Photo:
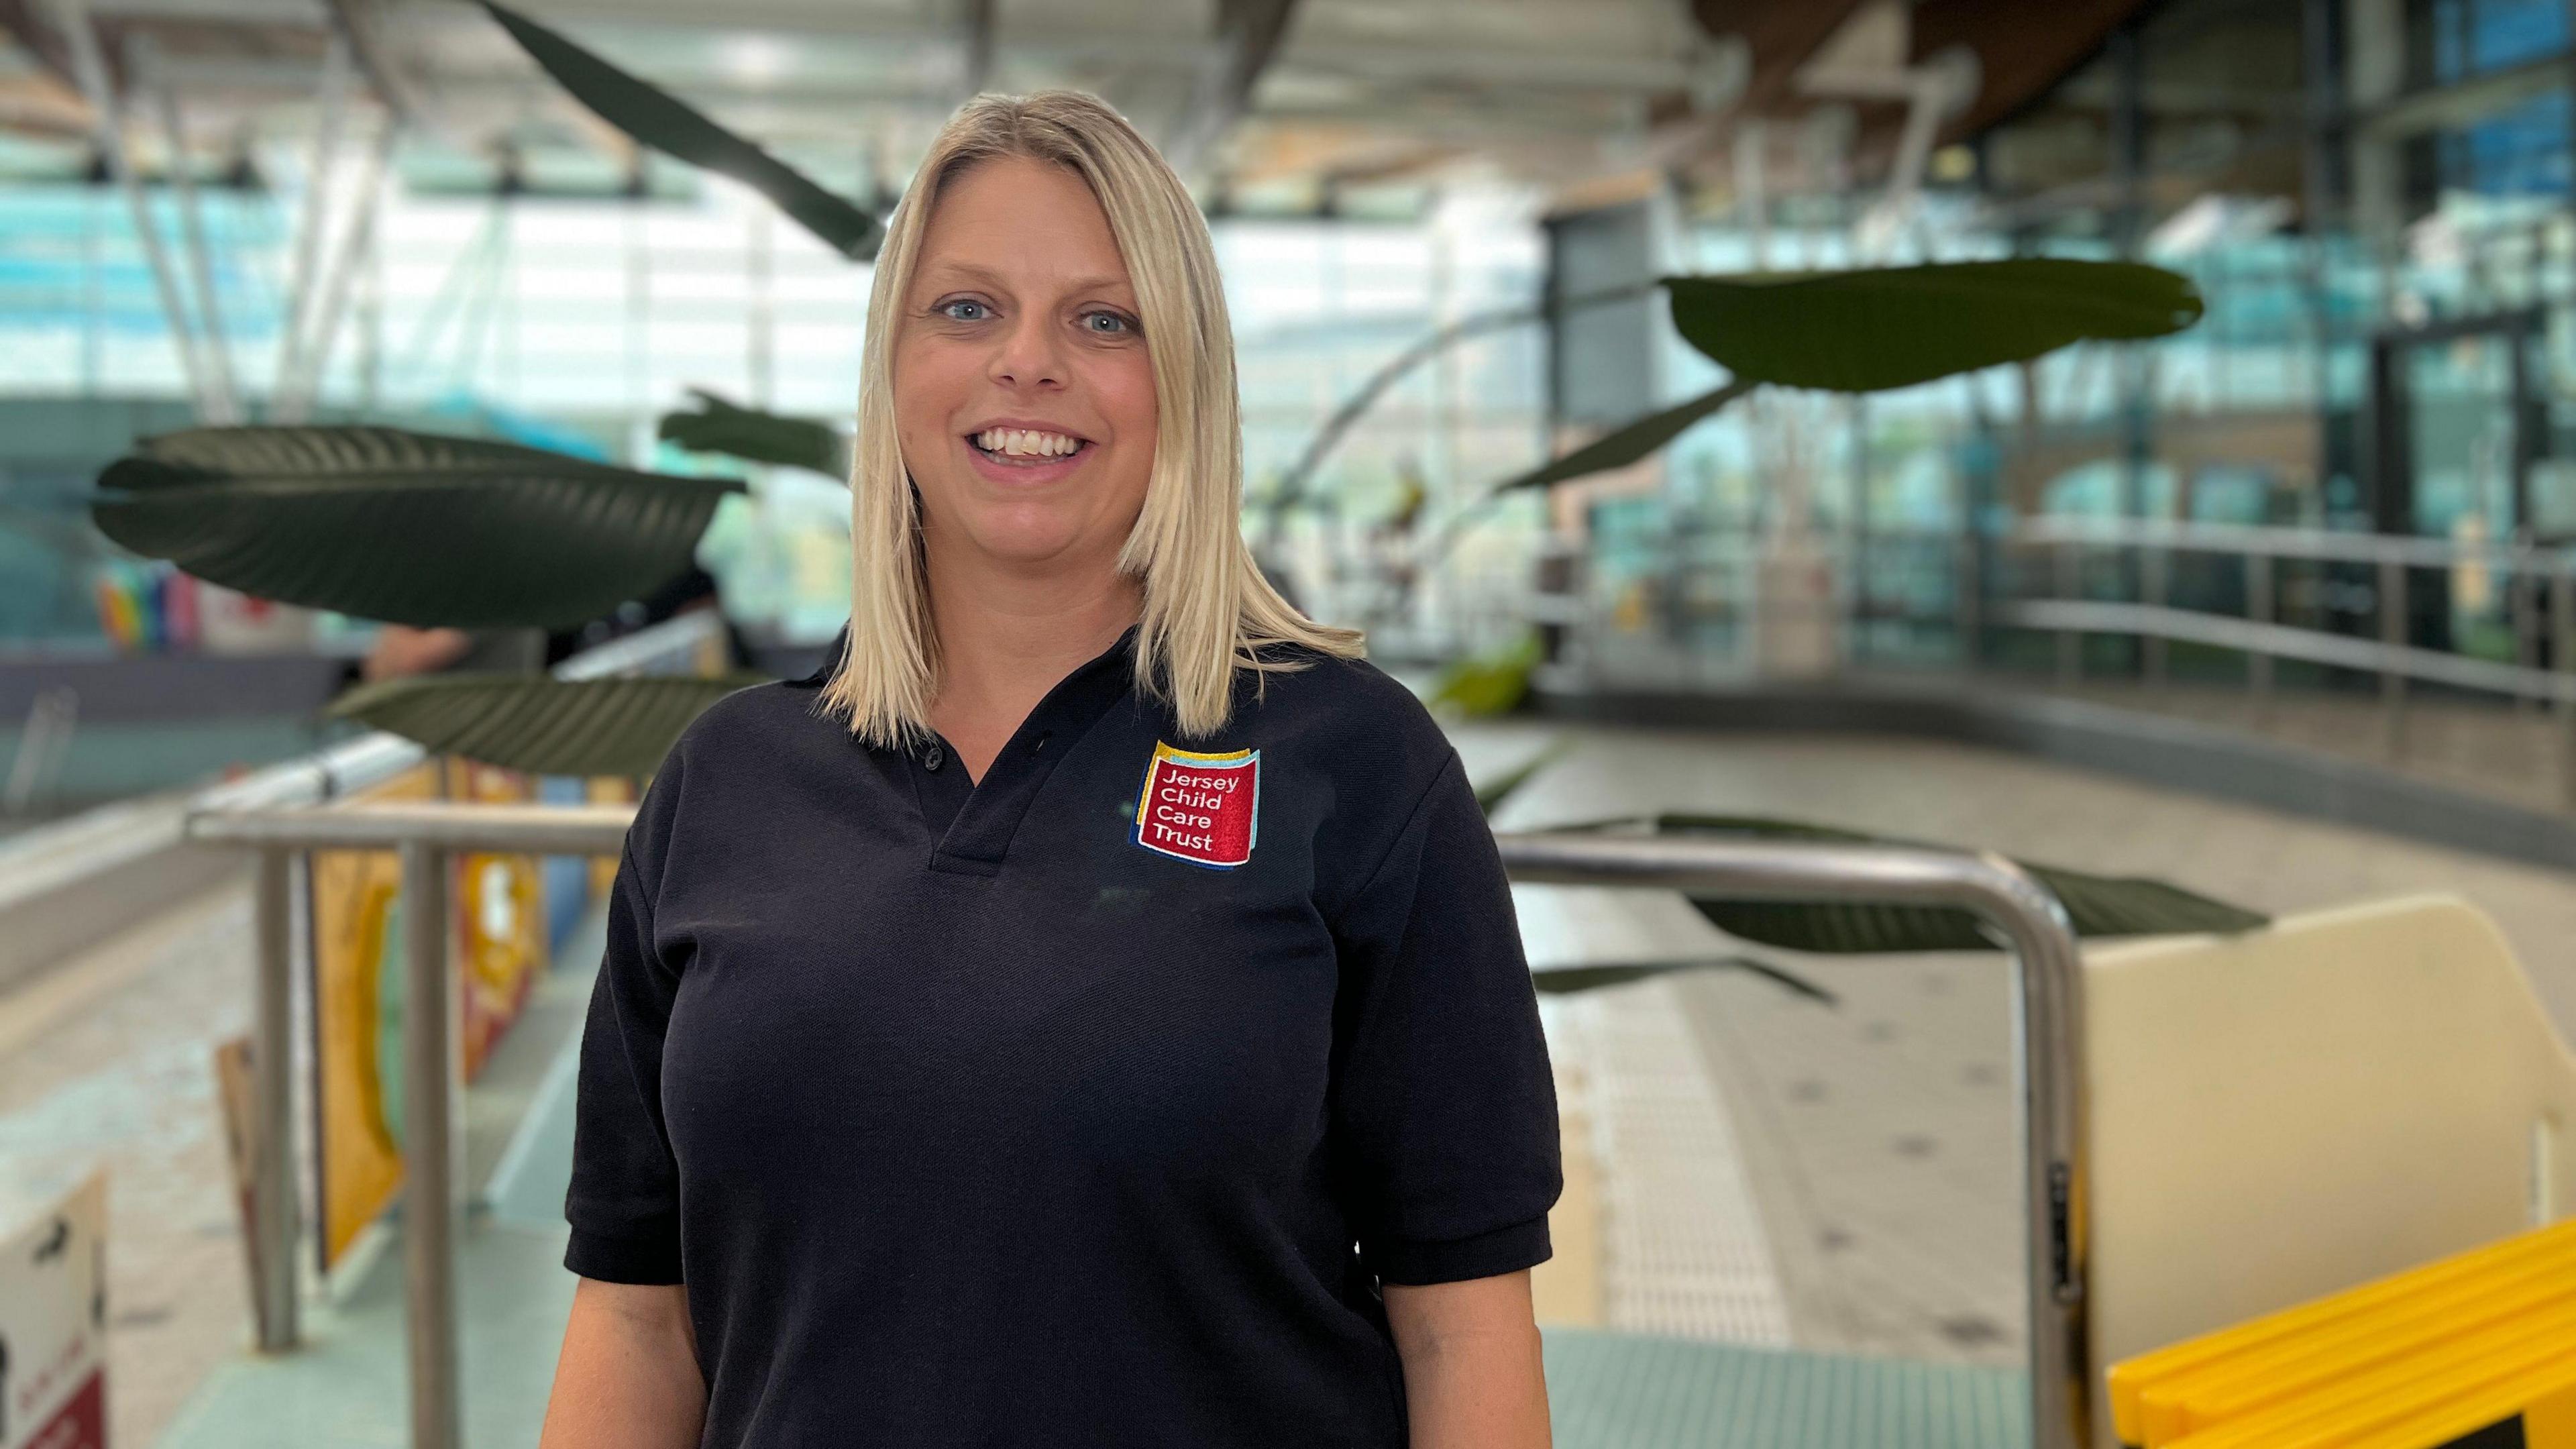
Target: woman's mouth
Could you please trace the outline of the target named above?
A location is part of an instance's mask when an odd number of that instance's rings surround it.
[[[1076,456],[1093,446],[1089,441],[1069,434],[1030,429],[994,428],[965,436],[967,443],[984,460],[1006,467],[1039,467],[1063,462]]]

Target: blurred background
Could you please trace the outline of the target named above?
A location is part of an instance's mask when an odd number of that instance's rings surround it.
[[[300,855],[272,938],[249,855],[185,840],[211,799],[631,800],[637,767],[529,763],[332,705],[357,687],[444,674],[731,679],[808,670],[848,609],[847,446],[874,239],[928,137],[967,95],[1066,84],[1099,92],[1155,139],[1196,190],[1222,261],[1242,372],[1247,539],[1310,614],[1369,630],[1374,658],[1436,699],[1505,830],[1653,811],[1784,820],[2160,881],[2264,920],[2440,892],[2490,917],[2543,1038],[2576,1013],[2576,51],[2567,0],[749,0],[715,9],[643,0],[0,0],[0,1232],[55,1223],[101,1169],[99,1280],[52,1320],[0,1270],[0,1343],[80,1330],[119,1446],[407,1442],[400,1259],[402,939],[391,855]],[[1680,897],[1570,885],[1521,887],[1534,967],[1655,966],[1548,995],[1573,1178],[1541,1304],[1550,1325],[1925,1364],[2010,1421],[2028,1345],[2008,961],[1904,940],[1875,955],[1733,930]],[[258,425],[381,426],[709,484],[701,525],[640,575],[543,625],[370,614],[200,562],[211,533],[315,547],[249,513],[201,516],[165,547],[118,523],[101,475],[174,435]],[[463,988],[459,1261],[466,1440],[531,1443],[569,1284],[558,1267],[571,1048],[598,948],[601,859],[459,855],[451,926]],[[2146,263],[2172,274],[2192,313],[2151,327],[2069,322],[2061,337],[1845,387],[1768,374],[1692,332],[1676,276],[1854,272],[2016,259]],[[579,539],[494,507],[422,533],[413,566],[471,576],[484,549],[536,572]],[[807,177],[842,232],[652,129],[646,91]],[[1832,332],[1858,367],[1926,340],[1873,333],[1869,298],[1734,324],[1789,351]],[[297,1202],[291,1266],[260,1263],[247,1164],[283,1152]],[[1731,379],[1775,383],[1653,442],[1542,469]],[[1559,1409],[1561,1443],[1734,1443],[1623,1422],[1612,1391]],[[289,984],[271,1087],[246,1063],[263,959]],[[2449,1246],[2360,1230],[2315,1290]],[[2546,1132],[2512,1123],[2533,1162],[2501,1224],[2558,1216]],[[1963,332],[2058,305],[2005,288],[1965,302]],[[300,1347],[279,1351],[261,1281],[301,1303]],[[0,1351],[0,1402],[34,1358]]]

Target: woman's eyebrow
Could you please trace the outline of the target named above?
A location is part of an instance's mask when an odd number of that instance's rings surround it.
[[[1004,291],[1012,290],[1007,281],[998,273],[976,264],[943,260],[925,264],[922,273],[924,279],[950,279],[978,284]],[[1120,275],[1108,274],[1075,279],[1062,285],[1061,291],[1076,293],[1132,290],[1129,279]]]
[[[1002,288],[999,275],[985,268],[971,264],[946,261],[934,261],[924,267],[921,274],[924,280],[950,279]]]

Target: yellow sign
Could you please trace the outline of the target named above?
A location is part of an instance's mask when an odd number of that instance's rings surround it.
[[[326,1269],[335,1264],[361,1230],[389,1205],[401,1184],[403,938],[398,856],[390,851],[315,851],[311,858],[311,913],[321,1260]],[[449,880],[451,964],[461,967],[460,1048],[466,1079],[471,1080],[517,1014],[546,958],[540,874],[533,855],[467,854],[451,858]],[[355,794],[368,801],[443,798],[492,802],[533,799],[533,782],[524,775],[466,761],[430,761]]]

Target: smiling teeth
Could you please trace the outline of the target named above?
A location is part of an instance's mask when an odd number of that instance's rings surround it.
[[[986,451],[1012,456],[1064,456],[1075,452],[1081,445],[1080,440],[1064,435],[1023,429],[989,429],[973,436],[975,444]]]

